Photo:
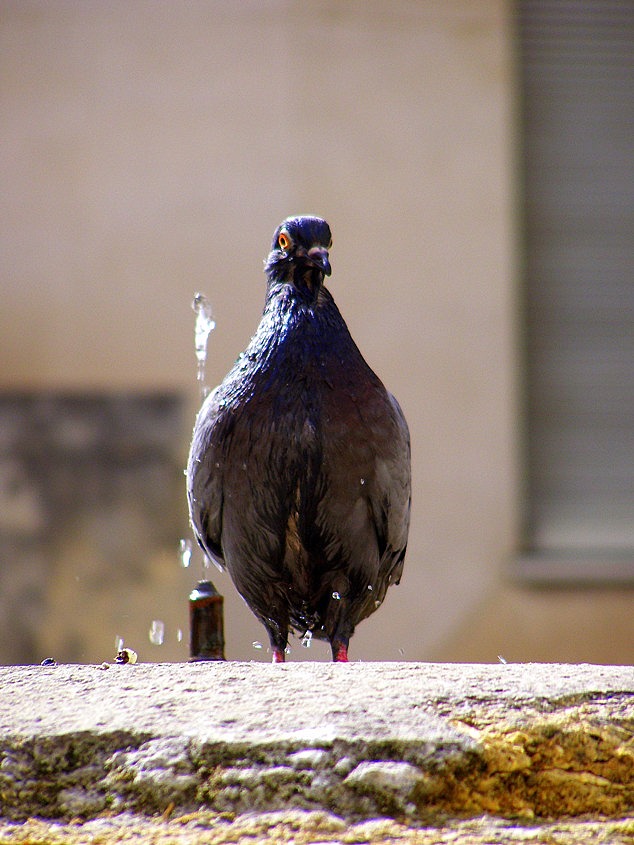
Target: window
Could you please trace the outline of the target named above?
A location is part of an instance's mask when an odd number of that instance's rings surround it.
[[[519,575],[531,579],[634,580],[634,4],[629,0],[525,0],[518,4],[523,122],[527,397],[527,478],[526,551],[519,563]]]

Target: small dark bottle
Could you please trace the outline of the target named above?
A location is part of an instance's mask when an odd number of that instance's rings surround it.
[[[218,593],[211,581],[207,580],[200,580],[189,596],[190,620],[190,662],[201,661],[216,661],[225,660],[224,645],[223,596]]]

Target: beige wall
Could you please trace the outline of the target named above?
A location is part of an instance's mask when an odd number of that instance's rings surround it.
[[[210,341],[209,381],[219,382],[256,327],[265,291],[262,264],[275,226],[290,213],[314,212],[328,218],[334,233],[330,287],[367,359],[400,400],[410,424],[413,444],[414,498],[410,547],[403,581],[376,616],[358,628],[351,651],[356,659],[476,659],[568,656],[556,631],[550,649],[536,647],[531,626],[522,626],[523,592],[505,585],[504,573],[518,543],[518,334],[515,199],[513,50],[509,2],[498,0],[246,2],[96,2],[4,0],[2,16],[2,308],[0,312],[0,385],[83,389],[168,387],[186,391],[195,412],[192,293],[203,289],[214,304],[217,327]],[[167,549],[154,582],[131,601],[150,618],[182,619],[172,608],[193,578],[177,570]],[[250,645],[265,636],[223,575],[216,580],[226,597],[228,655],[245,659],[266,659]],[[591,600],[571,605],[569,595],[528,594],[525,600],[536,623],[571,606],[586,616],[593,614]],[[599,649],[575,652],[575,659],[611,660],[611,643],[604,638]],[[512,608],[501,632],[494,630],[499,607]],[[153,660],[183,657],[175,646],[153,654]],[[109,629],[119,624],[110,606],[102,608]],[[294,642],[293,659],[312,656]],[[183,462],[190,427],[183,434]],[[60,605],[72,600],[60,589]],[[614,612],[609,600],[600,613]]]

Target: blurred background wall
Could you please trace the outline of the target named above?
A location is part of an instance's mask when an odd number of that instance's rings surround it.
[[[188,570],[179,563],[178,540],[189,535],[182,473],[197,404],[191,299],[199,289],[212,301],[217,326],[209,341],[208,382],[216,385],[248,341],[260,316],[264,294],[263,264],[275,226],[288,214],[313,213],[326,217],[333,231],[331,289],[362,352],[403,406],[412,434],[414,484],[412,526],[404,579],[378,614],[360,626],[351,647],[352,660],[547,660],[629,662],[634,655],[632,593],[621,586],[529,585],[513,577],[513,563],[524,546],[525,398],[521,123],[515,5],[507,0],[365,0],[361,2],[268,0],[163,2],[3,0],[0,16],[1,108],[2,139],[0,367],[0,661],[111,660],[119,636],[147,661],[187,658],[187,594],[203,571],[197,552]],[[265,636],[225,575],[210,573],[225,598],[227,657],[267,661]],[[309,652],[293,639],[291,659],[326,659],[327,649],[316,643]],[[154,619],[165,623],[163,644],[151,644],[147,633]]]

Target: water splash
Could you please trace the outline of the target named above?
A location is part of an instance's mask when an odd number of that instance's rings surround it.
[[[182,642],[183,638],[183,632],[181,628],[178,628],[176,634],[176,638],[178,643]]]
[[[164,623],[160,620],[153,620],[149,632],[149,639],[152,644],[157,645],[162,645],[164,641],[165,629]]]
[[[339,592],[335,591],[332,594],[332,598],[336,600],[341,600],[341,596]]]
[[[138,657],[137,652],[132,649],[128,648],[123,648],[118,651],[114,661],[118,665],[134,664],[138,662]]]
[[[203,554],[203,559],[202,563],[203,571],[203,576],[205,576],[205,570],[208,569],[213,565],[220,573],[223,573],[224,571],[223,567],[216,561],[212,558],[210,558],[205,554]]]
[[[210,389],[206,386],[205,379],[205,372],[207,356],[207,344],[209,335],[214,329],[216,324],[212,316],[212,309],[211,304],[208,299],[203,293],[197,292],[194,297],[192,307],[196,315],[195,326],[195,349],[197,361],[197,382],[198,380],[201,399],[205,399]]]
[[[179,554],[181,563],[183,568],[187,568],[191,565],[192,551],[192,541],[184,538],[179,541]]]
[[[301,641],[301,645],[305,648],[310,648],[312,643],[312,631],[307,630],[304,635]]]
[[[115,650],[118,652],[122,650],[124,646],[124,640],[122,636],[116,634],[115,639]]]
[[[253,641],[252,643],[252,647],[257,650],[261,650],[263,649],[263,645],[261,642],[257,641]]]

